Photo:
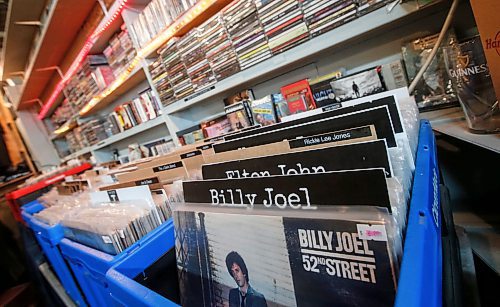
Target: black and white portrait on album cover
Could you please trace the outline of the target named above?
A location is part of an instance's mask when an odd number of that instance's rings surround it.
[[[387,236],[382,240],[367,240],[360,238],[359,225],[367,227],[374,233],[385,233],[383,224],[376,225],[377,221],[368,224],[352,221],[242,214],[181,210],[175,212],[177,262],[180,285],[182,306],[188,307],[195,306],[261,307],[268,306],[393,306],[396,286],[394,275],[394,266]]]

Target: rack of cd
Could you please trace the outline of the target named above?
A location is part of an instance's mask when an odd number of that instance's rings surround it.
[[[396,6],[388,14],[385,8],[381,8],[353,20],[348,23],[309,40],[290,49],[275,55],[209,86],[209,87],[177,100],[165,106],[162,111],[168,131],[172,137],[177,132],[193,125],[199,124],[202,119],[210,117],[221,110],[220,102],[216,104],[220,108],[214,113],[213,99],[221,100],[224,95],[231,94],[234,90],[260,82],[264,78],[280,75],[290,70],[291,66],[302,65],[317,55],[333,48],[350,45],[353,39],[367,36],[371,33],[380,33],[380,29],[394,26],[416,13],[433,12],[442,8],[442,6],[433,4],[422,8],[415,2],[409,2]],[[91,150],[82,150],[63,158],[64,161],[92,152]],[[145,63],[141,63],[150,87],[154,88],[154,84]],[[136,134],[151,129],[152,125],[144,125],[134,130]],[[191,108],[196,109],[196,116],[186,110]],[[157,89],[153,89],[154,95],[159,99]],[[124,91],[130,91],[128,84]],[[173,137],[173,141],[177,144],[177,138]],[[114,104],[113,99],[106,102]],[[349,31],[344,30],[348,27]]]

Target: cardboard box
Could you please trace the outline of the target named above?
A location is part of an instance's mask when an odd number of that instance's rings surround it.
[[[495,90],[497,98],[500,97],[500,20],[498,17],[498,13],[500,10],[500,1],[496,0],[470,0],[476,22],[480,35],[483,47],[486,57],[489,69]]]

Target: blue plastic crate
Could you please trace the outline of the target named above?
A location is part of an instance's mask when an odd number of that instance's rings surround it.
[[[87,306],[87,305],[72,274],[59,249],[59,244],[64,236],[62,226],[59,224],[51,226],[37,220],[37,219],[32,216],[46,208],[35,200],[22,207],[21,215],[28,226],[34,233],[36,238],[46,257],[59,279],[66,292],[78,306]]]
[[[433,133],[429,121],[421,121],[420,132],[414,181],[403,259],[401,266],[399,283],[395,306],[400,307],[417,306],[424,307],[436,307],[442,305],[442,254],[440,220],[439,175],[437,165],[437,152]],[[159,258],[174,245],[174,229],[167,228],[158,241],[152,241],[111,268],[106,275],[110,286],[113,299],[123,305],[128,306],[178,306],[167,299],[134,281],[133,277],[143,271]]]
[[[116,300],[111,297],[111,290],[109,282],[106,278],[106,274],[111,268],[122,260],[130,258],[135,259],[135,254],[139,252],[142,256],[145,250],[149,252],[157,248],[163,244],[169,244],[168,241],[164,241],[168,229],[173,229],[172,222],[168,221],[158,227],[118,255],[113,256],[67,239],[62,239],[60,246],[63,255],[68,262],[88,302],[92,306],[112,306],[116,304]]]
[[[433,307],[442,305],[442,254],[441,231],[441,212],[439,182],[439,173],[437,161],[437,153],[435,140],[430,123],[426,121],[421,121],[419,141],[416,160],[416,165],[405,244],[399,279],[398,289],[395,306],[400,307],[409,307],[418,306]]]
[[[177,304],[133,280],[133,278],[141,273],[168,252],[175,247],[174,226],[171,218],[162,227],[155,238],[146,242],[138,249],[108,271],[106,276],[110,286],[112,299],[124,306],[178,306]]]

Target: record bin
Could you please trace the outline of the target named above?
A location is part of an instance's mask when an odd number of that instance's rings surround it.
[[[22,223],[24,222],[21,215],[20,207],[33,201],[45,193],[49,191],[53,184],[57,183],[63,180],[67,176],[75,175],[93,167],[90,163],[85,163],[70,169],[46,179],[31,185],[21,188],[10,193],[6,194],[7,205],[8,205],[14,217],[18,222]]]
[[[400,307],[415,306],[436,307],[442,305],[442,256],[440,215],[439,180],[435,141],[431,126],[428,121],[422,120],[420,126],[420,132],[416,166],[407,231],[396,299],[395,306]],[[163,240],[150,240],[148,245],[143,244],[135,253],[131,253],[111,267],[106,276],[113,300],[125,306],[176,306],[173,302],[154,291],[134,280],[137,275],[147,271],[149,267],[162,257],[174,243],[173,227],[164,227]]]
[[[35,237],[56,274],[67,293],[78,306],[87,306],[87,305],[71,272],[61,253],[59,246],[60,241],[64,238],[64,232],[62,226],[59,224],[51,226],[40,221],[33,217],[33,214],[40,212],[46,208],[35,200],[22,207],[21,214],[28,227],[34,232]]]
[[[118,255],[111,255],[97,250],[65,238],[61,240],[60,247],[62,254],[67,261],[87,301],[90,306],[114,306],[119,301],[113,298],[111,292],[112,288],[106,274],[112,267],[127,259],[136,259],[139,257],[145,263],[137,270],[126,268],[127,272],[139,272],[144,270],[146,264],[149,265],[148,257],[154,261],[153,256],[158,250],[169,249],[173,246],[173,221],[169,220],[152,231]]]
[[[442,265],[440,193],[435,141],[429,121],[422,121],[421,124],[416,166],[409,218],[395,306],[442,306]],[[60,244],[62,253],[67,260],[88,301],[91,306],[112,305],[139,306],[176,306],[174,302],[160,293],[161,291],[152,287],[143,285],[139,280],[142,275],[157,275],[150,269],[158,269],[158,264],[174,250],[174,232],[172,219],[165,223],[120,254],[112,256],[67,239],[62,239]],[[176,279],[177,273],[168,266],[167,271]]]

